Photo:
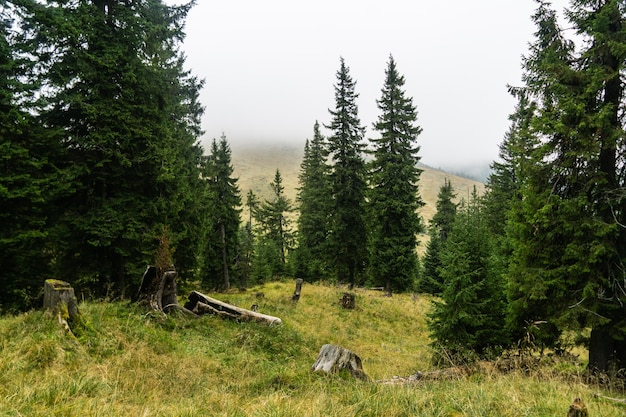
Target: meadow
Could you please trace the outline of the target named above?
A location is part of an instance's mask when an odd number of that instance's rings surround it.
[[[596,393],[614,397],[624,395],[587,381],[584,376],[584,356],[562,360],[552,359],[531,369],[520,367],[503,373],[485,364],[466,376],[389,386],[380,381],[433,369],[426,317],[432,302],[428,296],[405,294],[386,297],[379,291],[360,289],[356,291],[356,310],[344,310],[338,301],[346,289],[330,285],[305,283],[299,303],[291,303],[294,282],[270,282],[244,292],[209,295],[245,308],[258,304],[260,312],[280,317],[284,324],[275,326],[229,320],[207,315],[195,320],[181,315],[162,316],[144,311],[132,303],[106,300],[80,303],[80,311],[87,325],[73,338],[65,333],[54,317],[39,310],[0,318],[0,416],[451,416],[565,416],[573,398],[579,396],[585,400],[591,416],[615,417],[626,415],[626,406],[595,397]],[[337,344],[353,351],[361,357],[368,381],[357,380],[344,373],[329,375],[310,372],[322,344]]]

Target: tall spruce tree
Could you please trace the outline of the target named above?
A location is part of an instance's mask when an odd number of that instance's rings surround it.
[[[270,185],[273,195],[271,200],[266,200],[256,209],[255,218],[258,223],[260,232],[257,258],[258,268],[265,276],[260,278],[267,278],[284,275],[287,271],[287,254],[292,249],[294,239],[288,214],[293,211],[292,202],[285,196],[282,177],[278,168]]]
[[[529,99],[523,90],[511,89],[511,93],[519,99],[514,113],[509,118],[511,125],[499,147],[499,159],[491,164],[491,171],[486,184],[485,208],[490,219],[490,224],[495,235],[505,238],[505,231],[507,219],[512,206],[520,201],[520,190],[522,178],[521,169],[528,150],[532,148],[534,140],[532,136],[530,124],[534,113],[534,104]]]
[[[419,147],[415,144],[422,129],[416,124],[417,113],[410,97],[406,97],[403,87],[405,82],[404,77],[398,73],[394,59],[390,55],[381,97],[377,102],[380,114],[373,128],[380,133],[380,138],[372,139],[373,149],[373,159],[370,166],[369,208],[372,216],[371,239],[371,263],[372,279],[375,284],[384,286],[387,294],[391,295],[392,291],[406,291],[414,288],[418,268],[417,245],[417,234],[423,231],[424,227],[417,210],[424,205],[419,193],[418,182],[422,170],[417,167]]]
[[[203,178],[206,182],[208,216],[204,225],[205,238],[203,256],[202,282],[206,287],[228,291],[231,286],[231,278],[235,264],[236,257],[239,250],[239,234],[241,197],[236,178],[232,177],[234,169],[231,160],[231,151],[226,138],[223,134],[218,143],[214,138],[211,145],[211,153],[207,160]]]
[[[433,294],[440,294],[443,290],[445,284],[440,272],[441,266],[440,252],[452,230],[456,215],[457,205],[454,201],[456,197],[451,182],[446,178],[438,193],[438,199],[436,203],[436,212],[431,220],[429,230],[429,240],[423,263],[423,271],[419,287],[421,291]]]
[[[334,263],[339,282],[348,282],[352,287],[357,283],[357,279],[365,269],[367,258],[367,238],[365,214],[366,170],[363,154],[364,147],[363,140],[365,130],[360,121],[356,101],[358,95],[355,91],[356,82],[352,78],[343,58],[340,59],[340,68],[336,74],[337,82],[334,87],[335,93],[335,110],[329,110],[332,120],[326,127],[332,132],[328,139],[328,148],[332,163],[330,176],[331,192],[333,205],[331,209],[332,219],[330,240]]]
[[[511,260],[513,249],[510,238],[507,233],[509,219],[513,216],[514,208],[522,203],[520,193],[522,178],[521,170],[526,156],[534,141],[532,136],[530,123],[534,110],[534,105],[522,90],[511,88],[510,92],[519,99],[514,113],[510,115],[511,125],[500,145],[499,160],[492,163],[491,171],[486,184],[486,192],[484,198],[485,212],[494,242],[492,255],[497,273],[506,277]],[[507,327],[515,340],[520,340],[528,329],[536,331],[538,326],[524,326],[524,328]]]
[[[327,163],[328,153],[326,149],[325,139],[320,132],[320,124],[316,121],[312,140],[305,143],[303,160],[300,168],[299,181],[300,185],[296,201],[299,205],[298,230],[298,246],[296,252],[296,275],[312,281],[328,278],[329,264],[329,240],[331,198],[328,178],[329,170]]]
[[[127,287],[136,287],[146,263],[151,262],[158,243],[158,235],[165,225],[171,232],[174,246],[196,252],[195,210],[194,191],[198,184],[201,149],[197,143],[202,109],[197,100],[201,83],[183,69],[184,59],[177,49],[184,36],[182,29],[185,17],[191,5],[168,7],[158,0],[131,2],[94,0],[90,1],[33,2],[25,16],[30,29],[31,52],[39,64],[34,73],[42,87],[39,91],[38,116],[46,130],[65,151],[54,163],[64,177],[64,188],[49,213],[55,216],[54,239],[55,270],[61,276],[77,276],[76,286],[86,285],[94,292],[109,288],[123,297]],[[196,256],[187,256],[183,250],[183,259],[192,263]],[[186,265],[183,269],[194,271],[194,265]]]
[[[440,302],[435,300],[433,310],[429,317],[429,326],[437,352],[445,351],[447,356],[456,359],[464,359],[476,355],[482,357],[508,344],[508,334],[502,325],[506,315],[505,279],[493,266],[491,235],[481,200],[474,188],[470,201],[459,209],[450,233],[441,249],[441,275],[445,283]]]
[[[623,166],[625,151],[623,120],[624,102],[624,86],[621,79],[626,61],[626,44],[623,2],[615,0],[597,1],[580,0],[572,3],[567,18],[579,37],[579,47],[566,38],[557,21],[555,11],[546,3],[541,2],[533,18],[538,28],[530,56],[525,59],[525,91],[538,105],[531,122],[538,141],[523,169],[522,202],[516,210],[511,232],[514,248],[509,286],[512,308],[512,323],[519,326],[539,320],[548,322],[554,329],[547,340],[551,343],[564,329],[592,326],[589,348],[589,369],[607,371],[613,362],[619,369],[626,365],[626,316],[624,280],[626,249],[626,200],[623,196],[625,181]]]

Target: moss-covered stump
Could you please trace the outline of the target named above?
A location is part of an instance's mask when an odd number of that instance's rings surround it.
[[[73,334],[71,329],[73,323],[79,323],[80,321],[76,297],[75,298],[74,290],[70,284],[64,281],[53,279],[47,279],[44,284],[44,309],[49,311],[58,318],[59,322],[68,332]]]

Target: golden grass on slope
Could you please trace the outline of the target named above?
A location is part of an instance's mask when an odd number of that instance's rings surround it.
[[[248,191],[251,190],[262,199],[271,199],[271,191],[269,185],[273,180],[276,169],[280,169],[286,196],[294,203],[297,194],[298,180],[303,153],[303,144],[299,147],[294,144],[252,144],[232,146],[232,159],[234,170],[234,176],[238,178],[238,184],[244,198]],[[426,205],[419,212],[426,221],[430,220],[436,211],[436,202],[440,187],[444,184],[445,179],[451,182],[459,201],[463,198],[467,199],[475,186],[480,193],[484,192],[484,184],[480,182],[461,177],[427,167],[422,167],[423,171],[419,182],[420,193]]]
[[[398,375],[404,376],[429,369],[428,338],[424,316],[430,307],[429,298],[398,295],[388,298],[379,292],[357,290],[357,310],[344,311],[337,302],[345,289],[330,286],[305,284],[298,305],[289,301],[295,284],[274,282],[244,293],[212,294],[217,298],[248,308],[256,302],[262,312],[281,317],[284,325],[268,326],[252,323],[239,323],[214,317],[195,319],[149,315],[132,305],[120,303],[86,303],[79,306],[88,325],[77,340],[69,339],[53,318],[40,312],[32,312],[15,317],[0,318],[0,416],[358,416],[527,416],[532,417],[565,415],[571,400],[580,395],[587,403],[591,416],[615,417],[624,415],[624,407],[593,398],[599,387],[586,385],[574,370],[564,374],[559,371],[534,374],[483,372],[455,380],[423,382],[405,386],[382,385],[374,381]],[[365,382],[342,375],[311,374],[310,369],[323,343],[339,344],[358,353],[371,380]],[[263,292],[265,297],[257,298],[256,292]],[[614,397],[620,393],[605,393]]]

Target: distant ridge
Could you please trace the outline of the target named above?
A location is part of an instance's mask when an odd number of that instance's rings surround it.
[[[245,203],[245,196],[251,189],[260,199],[267,199],[271,197],[270,183],[273,179],[276,169],[279,169],[283,178],[286,196],[294,203],[297,194],[298,180],[303,153],[304,144],[296,143],[290,144],[270,143],[254,143],[252,144],[231,144],[234,176],[238,178],[238,184]],[[420,192],[425,204],[420,213],[426,221],[430,220],[436,211],[436,202],[440,187],[444,184],[445,178],[451,182],[458,200],[469,197],[474,187],[482,194],[485,187],[483,182],[436,169],[424,164],[419,164],[423,171],[420,178]]]

